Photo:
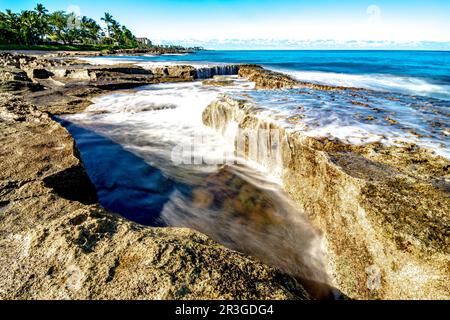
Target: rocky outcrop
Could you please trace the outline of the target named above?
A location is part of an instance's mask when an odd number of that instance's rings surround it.
[[[239,69],[238,65],[203,66],[197,67],[186,65],[171,65],[146,68],[130,63],[111,65],[91,65],[74,57],[61,59],[57,54],[50,54],[39,56],[18,55],[9,53],[0,53],[0,90],[9,92],[21,89],[29,89],[33,91],[39,91],[46,88],[46,95],[53,89],[59,89],[76,86],[85,88],[92,87],[106,91],[121,89],[131,89],[148,84],[167,82],[192,81],[198,79],[205,79],[212,78],[217,75],[236,75]],[[39,101],[31,101],[35,103],[39,105]]]
[[[207,79],[202,81],[202,84],[206,86],[231,86],[235,84],[235,81],[226,76],[215,75],[212,79]]]
[[[0,65],[5,67],[12,66],[25,72],[30,79],[45,79],[50,77],[53,75],[48,69],[59,67],[67,66],[74,62],[70,60],[50,59],[43,57],[37,57],[33,56],[16,54],[6,53],[0,53]]]
[[[154,77],[163,78],[175,78],[184,79],[187,81],[193,81],[196,77],[196,70],[193,66],[183,65],[167,65],[169,66],[164,66],[151,68],[151,72],[156,76]]]
[[[46,56],[42,57],[36,57],[3,53],[0,57],[0,91],[18,94],[36,106],[41,110],[55,115],[65,113],[74,113],[82,111],[91,103],[91,99],[97,95],[119,89],[131,89],[148,84],[167,82],[191,81],[196,78],[196,70],[193,66],[179,65],[170,66],[153,70],[149,70],[133,64],[120,64],[112,66],[96,66],[71,58],[63,59]]]
[[[61,65],[44,68],[54,74],[49,79],[34,76],[27,81],[45,86],[46,90],[24,93],[20,91],[0,94],[0,299],[308,299],[308,295],[297,281],[275,269],[223,247],[202,234],[188,229],[143,227],[107,211],[98,205],[95,190],[85,171],[73,139],[63,127],[51,119],[50,114],[78,112],[87,106],[91,97],[108,91],[96,85],[102,81],[113,81],[114,76],[136,75],[135,69],[99,68],[88,71],[89,79],[82,79],[78,76],[55,76],[54,69]],[[13,65],[24,78],[24,65]],[[139,74],[159,82],[149,73],[140,70]],[[36,106],[28,101],[36,101]]]
[[[261,158],[249,152],[248,139],[242,140],[247,144],[241,148],[243,155],[263,164],[274,172],[279,172],[285,188],[301,209],[308,214],[313,224],[324,233],[330,262],[329,267],[335,285],[346,294],[353,298],[368,299],[450,299],[450,287],[449,251],[450,245],[450,201],[449,174],[450,162],[414,145],[402,147],[386,147],[380,144],[372,144],[361,146],[349,145],[330,140],[307,137],[303,133],[287,131],[266,117],[258,117],[258,109],[247,101],[224,96],[213,103],[204,111],[203,122],[221,132],[226,132],[227,126],[237,122],[240,128],[256,135],[263,130],[266,137],[279,134],[282,142],[277,145],[268,140],[256,140],[259,145],[255,148],[268,150],[268,157]],[[256,80],[260,87],[278,87],[281,82],[291,83],[289,79],[281,79],[269,72],[269,79],[259,80],[259,71],[250,75],[250,80]]]
[[[12,59],[12,55],[6,54],[0,54],[0,92],[17,91],[21,91],[30,89],[33,90],[37,90],[40,88],[34,84],[25,71],[20,68],[20,64],[18,60]]]
[[[147,69],[131,64],[119,64],[111,66],[96,66],[81,64],[68,67],[62,67],[51,69],[51,71],[54,75],[53,79],[64,82],[70,82],[81,81],[93,86],[106,90],[127,89],[133,88],[147,84],[151,84],[164,82],[190,81],[194,80],[196,74],[194,68],[190,66],[177,65],[152,69],[152,70]]]
[[[363,89],[348,87],[323,85],[310,82],[299,81],[285,74],[265,69],[263,67],[256,65],[240,65],[238,74],[242,77],[247,79],[250,81],[255,82],[257,89],[278,89],[285,88],[283,89],[302,88],[302,87],[306,88],[322,90],[348,90],[359,91]]]
[[[24,82],[37,85],[41,85],[40,89],[47,88],[52,88],[56,86],[62,87],[64,85],[78,83],[83,86],[94,86],[103,90],[129,89],[148,84],[163,82],[188,81],[192,81],[197,77],[197,73],[194,67],[186,65],[176,65],[158,68],[154,70],[148,70],[134,64],[121,64],[110,66],[96,66],[87,64],[82,61],[71,58],[63,59],[53,57],[48,55],[37,57],[22,55],[16,55],[9,53],[2,53],[0,56],[0,80],[3,85],[7,81]],[[5,91],[14,91],[14,89],[4,90]]]
[[[66,130],[34,107],[11,96],[1,96],[0,121],[0,232],[2,236],[0,242],[0,298],[5,299],[86,299],[217,299],[306,298],[306,293],[292,279],[267,266],[220,246],[202,234],[186,229],[145,228],[125,220],[104,210],[96,204],[95,191],[88,178],[78,157],[74,142]]]
[[[43,88],[37,84],[33,83],[25,71],[22,70],[13,66],[0,66],[0,92],[19,91],[25,91],[29,90],[33,91],[37,91]]]
[[[298,82],[289,76],[284,74],[268,70],[261,67],[257,65],[240,65],[238,75],[249,80],[250,81],[255,82],[255,87],[258,89],[272,89],[287,88],[289,89],[298,86]]]
[[[65,66],[71,63],[60,60],[51,60],[44,58],[40,58],[24,55],[17,55],[9,53],[0,53],[0,90],[4,92],[10,92],[14,91],[22,93],[29,91],[33,92],[43,90],[44,86],[37,80],[42,79],[47,79],[53,76],[53,73],[48,70],[52,68]]]
[[[218,65],[200,66],[178,65],[168,65],[166,66],[150,67],[150,69],[157,77],[162,78],[180,78],[189,81],[200,79],[209,79],[217,76],[234,75],[238,75],[239,65]]]

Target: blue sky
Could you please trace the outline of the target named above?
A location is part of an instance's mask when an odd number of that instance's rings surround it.
[[[362,48],[387,49],[391,48],[436,49],[450,49],[450,0],[406,1],[346,0],[336,1],[324,0],[306,1],[298,0],[294,1],[252,0],[247,1],[227,0],[191,0],[139,1],[54,0],[41,2],[51,11],[68,9],[99,20],[104,12],[110,12],[117,20],[126,25],[138,36],[146,36],[158,43],[175,43],[203,45],[212,49],[270,49],[274,48],[287,49],[329,49]],[[0,10],[10,9],[17,11],[33,8],[38,1],[8,0],[0,0]]]

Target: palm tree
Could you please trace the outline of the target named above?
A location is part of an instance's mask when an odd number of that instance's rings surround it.
[[[80,41],[81,39],[81,34],[82,36],[80,25],[81,27],[81,23],[79,19],[76,15],[76,14],[72,12],[67,14],[66,13],[67,19],[67,27],[65,31],[65,39],[69,44],[73,44],[76,40]]]
[[[81,19],[81,32],[82,40],[85,42],[92,42],[94,43],[98,41],[101,28],[97,23],[96,21],[92,19],[85,16],[84,15]]]
[[[108,13],[106,13],[103,15],[105,16],[100,19],[105,22],[106,25],[107,37],[110,37],[111,31],[111,27],[115,21],[112,15]]]
[[[22,38],[26,44],[36,44],[39,39],[39,19],[37,15],[34,11],[24,10],[21,14],[19,19],[20,23],[20,34]]]
[[[7,15],[0,11],[0,44],[4,44],[8,43],[9,38],[9,34],[10,36],[12,30],[11,30],[10,26],[7,22]]]
[[[103,41],[106,45],[115,42],[120,46],[133,47],[137,46],[136,38],[130,30],[115,20],[111,14],[105,13],[101,20],[106,23],[105,33],[95,20],[85,17],[80,18],[72,13],[67,13],[64,11],[57,11],[49,14],[47,9],[41,4],[37,4],[33,10],[25,10],[18,14],[14,13],[10,10],[3,12],[0,11],[0,44],[25,44],[32,45],[45,42],[47,38],[67,44],[76,42],[89,43],[99,43]]]
[[[5,13],[0,14],[0,41],[3,43],[22,43],[20,36],[20,25],[18,15],[14,13],[9,9]]]
[[[38,3],[35,8],[36,9],[34,9],[37,14],[38,12],[38,15],[42,17],[43,16],[47,15],[48,11],[42,4]]]
[[[117,21],[113,20],[111,27],[111,37],[114,41],[120,45],[123,43],[122,38],[122,32],[120,24]]]
[[[39,24],[38,28],[40,41],[43,42],[45,37],[48,33],[49,29],[48,16],[48,10],[41,4],[37,4],[34,10],[35,11],[37,15],[39,20],[38,24]]]
[[[52,35],[55,40],[59,40],[66,44],[66,34],[68,27],[68,15],[63,11],[57,11],[52,13],[49,17],[49,22],[51,26],[52,31]]]
[[[127,47],[134,47],[138,46],[138,44],[136,38],[129,29],[124,26],[122,26],[121,34],[122,34],[123,41],[122,45],[124,45]]]

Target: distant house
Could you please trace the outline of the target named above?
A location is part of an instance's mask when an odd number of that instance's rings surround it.
[[[148,47],[152,46],[152,42],[147,38],[143,37],[138,37],[140,38],[136,38],[137,41],[140,47]]]

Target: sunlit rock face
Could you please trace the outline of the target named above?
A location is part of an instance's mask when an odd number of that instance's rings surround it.
[[[335,285],[349,296],[356,298],[408,299],[421,298],[449,298],[450,273],[448,269],[450,209],[448,172],[450,163],[447,157],[448,145],[442,125],[448,119],[438,101],[426,102],[418,101],[410,102],[404,97],[388,97],[373,92],[341,88],[333,89],[303,86],[279,75],[270,73],[268,79],[253,67],[241,75],[248,75],[261,88],[301,88],[281,91],[268,90],[225,95],[210,104],[203,113],[203,122],[221,133],[229,132],[234,127],[236,146],[243,156],[262,164],[281,178],[286,190],[299,207],[325,235],[329,262],[328,266]],[[417,120],[411,123],[408,119],[408,112],[416,113]],[[251,147],[249,135],[256,136]],[[267,152],[259,153],[251,150],[256,148]],[[396,108],[396,112],[389,111],[389,107]],[[279,137],[274,144],[273,136]],[[351,105],[352,112],[347,112]]]
[[[199,232],[181,228],[147,228],[107,211],[97,203],[97,193],[87,174],[78,149],[72,137],[62,126],[32,105],[24,102],[20,97],[8,94],[0,94],[0,232],[2,236],[0,240],[0,299],[309,299],[310,297],[296,280],[254,259],[225,248]]]

